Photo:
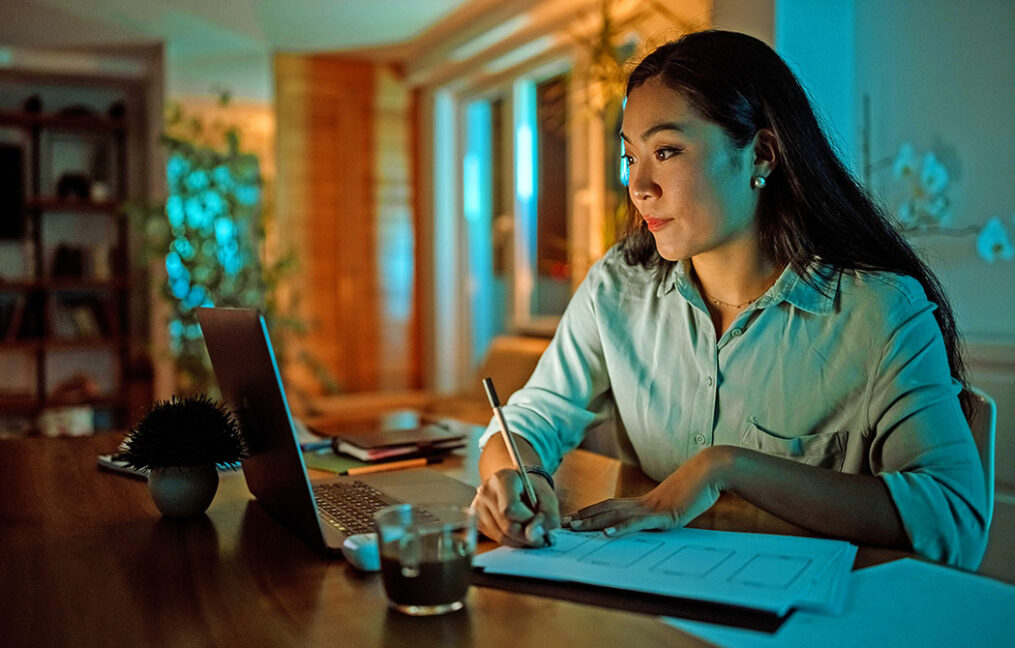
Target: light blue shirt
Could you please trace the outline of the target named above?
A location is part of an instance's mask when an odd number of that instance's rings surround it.
[[[877,475],[885,482],[916,552],[933,559],[973,569],[978,565],[986,545],[986,495],[982,465],[957,397],[961,386],[952,379],[940,330],[921,285],[910,277],[886,273],[830,272],[827,266],[813,266],[806,281],[789,267],[763,296],[745,309],[718,340],[705,304],[682,262],[662,281],[653,271],[627,265],[615,247],[595,264],[570,301],[554,337],[524,388],[513,394],[503,409],[511,430],[530,442],[549,471],[557,468],[564,453],[576,447],[611,397],[644,473],[661,482],[698,451],[710,445],[736,445],[842,472]],[[494,420],[480,443],[500,431]]]

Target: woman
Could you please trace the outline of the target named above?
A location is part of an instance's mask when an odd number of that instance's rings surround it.
[[[980,562],[986,541],[984,477],[960,401],[964,373],[953,315],[936,279],[845,170],[822,133],[803,90],[783,61],[762,42],[741,34],[709,30],[660,47],[641,62],[629,78],[622,130],[633,220],[630,233],[592,268],[569,304],[553,340],[526,386],[503,408],[529,468],[538,499],[534,512],[522,503],[520,483],[493,421],[485,436],[479,469],[484,480],[473,503],[483,533],[503,543],[540,546],[548,529],[601,530],[610,535],[685,525],[713,504],[727,490],[780,517],[822,534],[861,543],[909,549],[936,560],[973,569]],[[612,397],[644,473],[661,483],[641,498],[606,500],[561,519],[550,476],[565,452],[577,446],[602,401]]]

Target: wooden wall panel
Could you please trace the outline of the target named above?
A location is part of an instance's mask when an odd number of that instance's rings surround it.
[[[366,390],[378,387],[380,310],[376,250],[376,216],[373,127],[375,86],[375,68],[371,63],[334,56],[275,55],[275,68],[278,132],[278,213],[282,239],[298,253],[299,267],[292,285],[299,314],[310,328],[301,341],[293,341],[287,372],[289,390],[311,395],[321,392],[321,385],[305,362],[293,361],[305,349],[332,374],[344,392]]]

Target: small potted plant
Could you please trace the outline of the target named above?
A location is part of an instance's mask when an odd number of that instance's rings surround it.
[[[202,394],[197,396],[182,398],[175,396],[166,401],[157,401],[147,409],[126,437],[120,458],[131,467],[149,472],[148,484],[154,502],[165,517],[187,517],[201,515],[210,504],[217,489],[219,468],[237,469],[240,459],[246,456],[246,447],[235,418],[226,407]]]

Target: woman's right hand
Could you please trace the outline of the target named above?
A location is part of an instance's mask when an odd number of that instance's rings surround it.
[[[553,490],[545,479],[537,475],[528,476],[537,498],[535,510],[528,506],[523,499],[524,489],[518,471],[506,467],[494,473],[481,484],[471,505],[477,516],[479,531],[493,540],[503,545],[521,547],[528,546],[537,547],[546,546],[548,531],[560,527],[559,503]]]

